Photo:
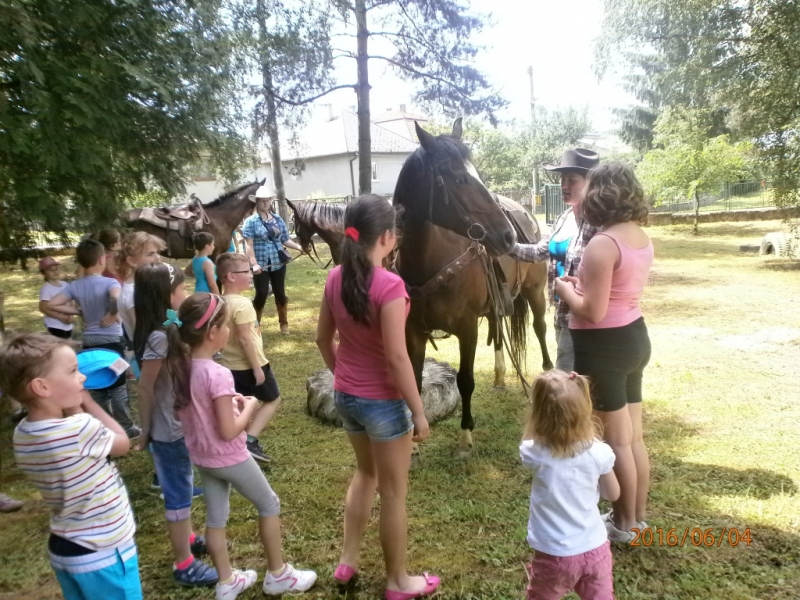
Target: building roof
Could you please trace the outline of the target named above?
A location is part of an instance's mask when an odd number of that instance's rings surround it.
[[[414,122],[419,122],[424,123],[428,121],[427,117],[420,115],[406,112],[405,105],[401,104],[399,110],[390,109],[377,115],[372,115],[372,121],[396,133],[417,144],[418,142]]]
[[[282,161],[344,154],[358,153],[358,115],[350,110],[344,110],[340,115],[321,123],[314,124],[298,135],[299,143],[296,148],[286,142],[282,143]],[[398,153],[407,154],[417,149],[417,143],[373,121],[370,128],[372,153]],[[264,162],[270,162],[268,153]],[[426,120],[423,116],[419,120]]]

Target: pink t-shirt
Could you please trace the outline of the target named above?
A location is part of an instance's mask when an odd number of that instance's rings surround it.
[[[613,240],[619,249],[620,259],[613,272],[607,313],[599,323],[592,323],[571,313],[569,325],[570,329],[605,329],[628,325],[642,316],[639,302],[642,296],[654,258],[654,249],[651,241],[646,247],[639,249],[631,248],[611,234],[599,231],[595,236],[603,235]],[[577,293],[582,295],[584,271],[586,262],[584,258],[578,269],[579,282],[576,287]]]
[[[337,353],[333,389],[363,398],[381,400],[402,398],[391,376],[384,351],[380,315],[381,307],[398,298],[404,298],[406,302],[405,316],[408,316],[409,305],[408,295],[403,280],[397,275],[382,268],[374,268],[369,292],[372,308],[372,314],[369,327],[356,323],[348,313],[341,300],[342,279],[341,266],[337,266],[329,274],[325,288],[325,298],[334,318],[340,341]]]
[[[203,467],[216,468],[236,465],[247,460],[250,455],[246,446],[246,435],[244,431],[231,441],[224,440],[219,434],[214,403],[216,398],[236,395],[233,378],[230,370],[209,359],[192,359],[191,364],[191,378],[190,383],[192,399],[188,407],[178,413],[184,431],[185,441],[192,463]],[[236,402],[232,400],[234,415],[240,415]]]

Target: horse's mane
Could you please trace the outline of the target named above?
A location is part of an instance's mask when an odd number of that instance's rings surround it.
[[[293,202],[299,220],[317,228],[328,231],[344,230],[344,215],[347,204],[341,203],[328,203],[318,202],[311,200]]]
[[[209,202],[204,204],[204,208],[215,207],[225,203],[230,199],[238,194],[243,190],[247,188],[256,185],[256,186],[260,184],[257,182],[250,182],[242,185],[232,190],[227,191],[215,199]]]

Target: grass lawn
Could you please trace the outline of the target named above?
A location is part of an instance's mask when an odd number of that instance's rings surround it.
[[[664,531],[650,546],[614,550],[616,595],[622,599],[720,598],[725,600],[800,597],[800,429],[800,264],[738,252],[739,244],[758,244],[764,233],[780,228],[778,222],[702,224],[699,237],[679,226],[650,229],[657,258],[643,305],[653,344],[653,357],[645,375],[645,434],[653,465],[649,524]],[[522,598],[528,550],[525,539],[530,478],[519,464],[517,448],[525,402],[520,386],[509,377],[507,390],[492,390],[492,349],[480,347],[476,367],[474,456],[466,462],[455,459],[458,417],[436,425],[422,449],[423,465],[411,474],[409,501],[409,569],[442,575],[441,599]],[[292,336],[279,336],[273,306],[264,322],[264,342],[286,402],[262,441],[275,462],[267,477],[282,500],[285,556],[297,566],[317,569],[320,581],[307,598],[341,598],[332,581],[342,535],[342,505],[355,460],[343,433],[305,416],[305,379],[323,365],[314,343],[316,315],[325,273],[304,259],[293,262],[287,278]],[[1,491],[27,501],[21,512],[0,516],[0,598],[44,599],[61,597],[46,557],[48,515],[33,489],[14,468],[9,445],[11,429],[3,418]],[[134,452],[118,461],[137,517],[141,572],[146,598],[170,599],[213,598],[212,591],[182,590],[173,584],[162,508],[156,491],[150,490],[151,464],[147,455]],[[38,273],[6,270],[0,273],[0,286],[7,292],[6,327],[27,330],[42,329],[37,309]],[[254,509],[234,493],[229,528],[233,564],[263,571],[266,564],[258,542]],[[361,586],[347,598],[380,598],[383,592],[382,560],[374,522],[364,543]],[[694,547],[688,538],[679,546],[686,528],[736,531],[719,545]],[[457,359],[457,343],[451,338],[428,355],[454,363]],[[204,523],[204,504],[200,499],[192,512],[196,528]],[[540,360],[533,349],[527,362],[533,373]],[[746,530],[752,542],[731,546]],[[263,597],[257,586],[240,598]],[[676,528],[677,538],[666,538],[669,529]]]

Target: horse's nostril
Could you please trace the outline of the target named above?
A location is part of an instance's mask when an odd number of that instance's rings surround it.
[[[507,246],[513,246],[515,242],[515,238],[514,233],[509,231],[504,236],[504,240]]]

